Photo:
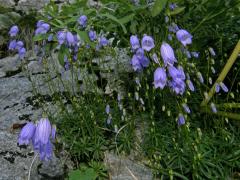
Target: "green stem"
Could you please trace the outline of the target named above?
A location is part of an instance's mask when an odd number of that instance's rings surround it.
[[[213,95],[214,95],[215,91],[216,84],[223,81],[230,70],[232,66],[236,60],[240,51],[240,40],[239,40],[232,53],[226,64],[223,69],[221,73],[214,84],[210,90],[208,94],[208,98],[204,99],[201,104],[201,106],[206,106],[208,102],[209,102]]]

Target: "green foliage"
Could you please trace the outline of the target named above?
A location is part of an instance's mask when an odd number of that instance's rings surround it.
[[[239,170],[240,151],[238,149],[240,144],[238,129],[220,116],[217,120],[213,115],[200,112],[199,107],[200,103],[204,97],[204,93],[210,88],[209,78],[215,79],[217,75],[211,72],[211,68],[217,63],[216,71],[220,70],[226,58],[224,54],[229,52],[235,42],[239,37],[239,0],[222,1],[192,0],[178,1],[178,7],[171,12],[168,7],[172,1],[162,0],[156,0],[152,6],[142,2],[137,7],[125,0],[103,0],[100,6],[93,8],[88,8],[85,0],[79,0],[71,5],[64,5],[60,8],[52,1],[45,9],[42,19],[51,24],[51,34],[61,30],[68,30],[79,35],[82,40],[92,48],[87,49],[82,47],[79,48],[78,62],[72,64],[71,75],[75,75],[74,68],[87,71],[86,79],[81,80],[90,84],[90,92],[73,92],[65,98],[59,96],[62,112],[56,120],[60,142],[80,169],[75,170],[69,173],[69,179],[95,179],[100,176],[105,177],[105,170],[95,161],[102,161],[104,151],[113,150],[130,153],[138,147],[142,147],[141,151],[145,156],[141,159],[148,159],[149,165],[154,171],[157,177],[165,178],[202,179],[227,178]],[[123,99],[120,104],[117,100],[116,90],[112,93],[103,93],[106,88],[105,79],[100,76],[105,72],[111,72],[110,68],[101,70],[100,66],[108,63],[94,65],[93,59],[116,54],[115,47],[129,47],[129,34],[136,34],[141,38],[145,33],[154,36],[156,53],[160,57],[159,49],[162,41],[167,41],[168,26],[175,22],[182,28],[189,30],[193,35],[193,46],[186,48],[190,51],[201,50],[201,57],[197,59],[187,59],[180,49],[180,44],[173,33],[173,41],[171,42],[180,65],[184,68],[195,82],[196,93],[188,92],[181,96],[174,96],[172,92],[166,88],[160,92],[152,87],[153,73],[160,64],[153,64],[146,70],[137,74],[127,73],[120,79],[125,88]],[[83,13],[89,17],[89,27],[93,27],[98,33],[106,32],[105,35],[110,38],[114,36],[112,46],[104,49],[99,52],[95,51],[96,42],[91,42],[86,31],[79,30],[76,21]],[[190,103],[192,114],[186,115],[186,124],[178,127],[175,119],[182,110],[182,103]],[[236,99],[239,104],[239,85],[234,89],[235,83],[239,76],[239,67],[234,73],[234,80],[230,79],[230,86],[233,91],[227,95],[227,103],[232,92]],[[71,53],[67,47],[62,45],[57,51],[60,64],[64,66],[64,57]],[[198,65],[203,73],[206,81],[205,85],[200,84],[197,79]],[[34,41],[40,44],[47,39],[49,34],[34,36]],[[215,61],[208,51],[209,46],[215,47],[218,55]],[[213,99],[219,103],[219,109],[227,107],[220,106],[226,99],[226,94]],[[142,142],[137,140],[136,129],[143,129]],[[112,109],[110,115],[106,114],[105,108],[108,103]],[[91,82],[90,75],[97,74],[99,79]],[[134,82],[135,77],[139,78],[141,83],[138,88]],[[88,164],[86,168],[81,168],[80,161]],[[50,54],[52,49],[57,50],[50,46],[46,54]],[[56,33],[52,42],[57,44]],[[164,22],[167,15],[169,22]],[[146,55],[151,58],[151,52]],[[96,91],[96,87],[103,91]],[[70,89],[73,85],[69,82]]]
[[[95,171],[93,171],[95,170],[91,168],[87,168],[83,170],[76,170],[69,172],[69,180],[95,180],[97,177],[97,175]]]

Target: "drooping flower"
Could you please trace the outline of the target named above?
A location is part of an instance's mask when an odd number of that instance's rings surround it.
[[[51,136],[53,140],[56,138],[56,125],[52,125],[52,127]]]
[[[212,110],[213,113],[217,113],[217,109],[215,104],[213,103],[211,103],[210,106]]]
[[[169,7],[172,12],[174,9],[178,7],[176,3],[171,3],[170,2]]]
[[[191,113],[191,111],[189,107],[186,103],[183,103],[182,106],[185,112],[189,114]]]
[[[78,22],[80,25],[81,26],[84,28],[85,26],[86,28],[88,18],[87,17],[86,15],[83,15],[79,17]]]
[[[53,146],[50,140],[49,142],[48,140],[47,144],[41,145],[39,149],[40,156],[40,160],[45,161],[47,161],[51,159],[53,152]]]
[[[134,55],[131,60],[131,64],[134,70],[135,71],[142,70],[142,67],[140,62],[136,55]]]
[[[147,35],[143,35],[145,36],[142,38],[141,44],[143,49],[147,51],[149,51],[153,48],[155,47],[154,41],[152,37]]]
[[[159,60],[156,53],[155,52],[152,56],[153,61],[157,64],[159,64]]]
[[[19,58],[22,59],[24,58],[26,53],[26,49],[23,47],[18,50]]]
[[[108,115],[110,112],[110,106],[111,105],[107,104],[105,110],[105,111]]]
[[[41,144],[46,145],[49,141],[49,140],[51,133],[51,125],[48,119],[46,118],[41,118],[37,124],[35,135],[35,139],[34,140],[36,144]]]
[[[109,41],[104,37],[100,37],[99,42],[100,46],[107,46],[109,43]]]
[[[10,50],[15,50],[16,46],[16,40],[11,40],[13,41],[10,41],[8,48]]]
[[[22,129],[19,135],[18,141],[19,145],[28,145],[31,141],[34,135],[35,131],[36,128],[34,123],[30,122],[28,122]]]
[[[140,59],[139,60],[139,61],[142,66],[143,68],[144,66],[144,68],[149,66],[150,61],[149,60],[146,56],[144,56]]]
[[[97,39],[97,36],[96,31],[90,30],[88,34],[90,40],[93,41]]]
[[[212,56],[216,56],[216,54],[213,48],[211,47],[210,46],[209,51]]]
[[[37,28],[35,32],[35,35],[41,34],[45,34],[49,31],[50,27],[50,25],[49,24],[44,22],[45,21],[40,20],[39,22],[38,20],[37,27]]]
[[[183,115],[181,114],[179,114],[178,119],[178,125],[181,126],[185,124],[185,119]]]
[[[195,58],[199,58],[199,54],[201,53],[198,52],[191,52],[192,56]]]
[[[221,88],[224,92],[228,92],[229,91],[226,85],[222,82],[220,82],[220,86]]]
[[[18,26],[15,25],[11,27],[9,33],[10,37],[14,37],[18,34],[19,30]]]
[[[177,61],[175,57],[174,52],[172,48],[168,43],[164,42],[163,42],[160,49],[161,53],[161,56],[164,62],[165,66],[169,65],[172,66],[173,66],[174,62],[178,62]]]
[[[65,42],[66,38],[66,32],[62,31],[59,31],[57,34],[58,43],[61,45]]]
[[[136,50],[141,47],[140,46],[139,40],[137,36],[138,35],[132,35],[130,38],[130,43],[133,50]]]
[[[163,89],[165,86],[167,82],[167,76],[164,68],[160,68],[160,67],[156,69],[154,73],[154,83],[153,83],[155,88],[156,88],[160,87],[158,88]]]
[[[17,40],[15,49],[19,50],[20,49],[24,47],[24,43],[22,41],[18,41]]]
[[[188,44],[191,44],[192,42],[192,35],[187,31],[183,29],[179,30],[178,30],[176,34],[178,40],[185,46]]]
[[[176,25],[178,24],[173,23],[169,26],[168,27],[169,32],[171,32],[176,33],[179,29],[180,28]]]
[[[186,87],[185,80],[185,74],[182,67],[180,66],[177,68],[176,68],[173,66],[169,66],[168,69],[169,74],[172,79],[173,80],[169,82],[169,85],[176,94],[180,94],[182,95],[185,91],[185,85]]]
[[[48,40],[49,42],[53,40],[53,34],[51,34],[48,36]]]
[[[204,80],[202,74],[199,72],[197,72],[197,76],[200,82],[200,83],[204,83]]]
[[[140,48],[135,52],[137,53],[135,53],[138,58],[140,59],[144,57],[144,50],[141,48]]]
[[[188,87],[191,91],[195,91],[195,88],[191,80],[188,79],[186,82],[188,86]]]
[[[217,82],[215,85],[215,91],[217,94],[220,90],[220,86]]]
[[[75,43],[75,41],[74,37],[72,33],[68,31],[67,33],[66,31],[66,41],[68,45],[69,46],[73,46]]]

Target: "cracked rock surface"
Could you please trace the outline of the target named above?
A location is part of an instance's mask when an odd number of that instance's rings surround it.
[[[31,146],[18,147],[17,141],[20,128],[16,128],[17,126],[25,123],[28,121],[36,121],[42,116],[42,109],[38,107],[37,97],[35,97],[33,93],[32,84],[26,74],[22,70],[21,61],[16,56],[0,59],[0,135],[0,180],[15,180],[13,179],[23,180],[27,179],[29,168],[34,157],[34,153]],[[63,179],[64,172],[63,165],[58,158],[54,157],[52,161],[48,162],[51,165],[42,164],[37,157],[31,170],[31,179],[47,179],[52,178]],[[43,68],[34,59],[31,61],[27,61],[27,65],[31,76],[43,82],[45,81],[43,77],[44,73]],[[53,114],[57,112],[56,107],[50,99],[45,105]],[[45,92],[45,99],[47,99],[47,90]],[[45,86],[41,89],[46,89]]]

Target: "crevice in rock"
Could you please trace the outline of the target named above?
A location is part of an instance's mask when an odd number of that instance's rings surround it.
[[[9,151],[2,151],[4,152],[0,152],[0,156],[1,156],[6,160],[10,162],[12,165],[14,162],[16,157],[18,156],[22,158],[27,158],[27,155],[17,152]]]
[[[4,107],[3,111],[4,110],[9,109],[9,108],[13,108],[13,107],[18,105],[20,103],[15,103],[11,106],[8,106]]]
[[[21,68],[18,69],[14,71],[7,71],[5,76],[1,78],[13,77],[11,76],[13,76],[20,73],[21,72],[22,72]]]
[[[34,114],[24,114],[18,117],[20,121],[21,120],[29,120],[30,116]]]

